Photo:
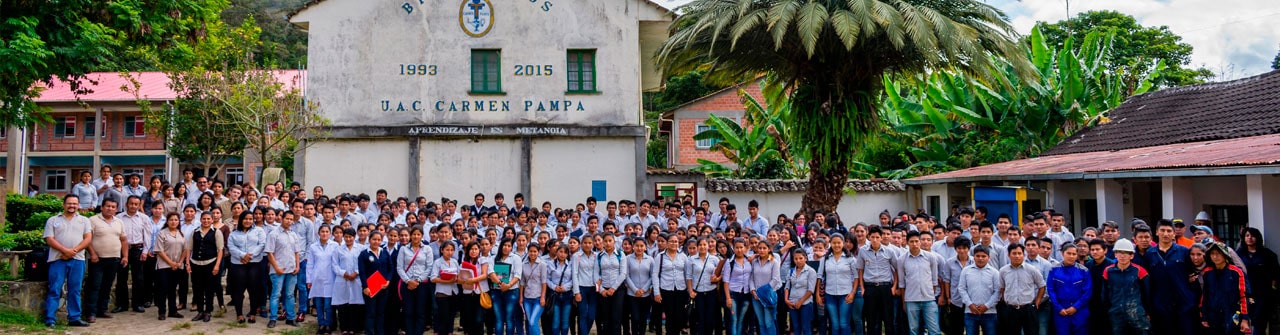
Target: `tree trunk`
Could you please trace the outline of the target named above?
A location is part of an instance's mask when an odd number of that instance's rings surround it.
[[[815,155],[809,162],[810,170],[806,191],[802,199],[801,212],[810,213],[818,209],[827,214],[835,211],[843,195],[843,190],[847,182],[849,167],[844,165],[832,167],[824,170],[820,165],[823,158]]]

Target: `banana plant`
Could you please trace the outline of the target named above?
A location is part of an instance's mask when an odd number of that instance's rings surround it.
[[[713,114],[704,122],[711,128],[694,135],[694,140],[713,140],[717,142],[710,147],[710,150],[721,153],[730,161],[733,167],[703,159],[697,161],[701,164],[691,170],[706,173],[709,177],[728,178],[743,178],[746,174],[747,168],[767,159],[781,159],[782,155],[775,147],[774,137],[768,134],[767,127],[744,127],[734,120]]]

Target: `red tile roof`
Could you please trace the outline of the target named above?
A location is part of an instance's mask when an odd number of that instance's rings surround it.
[[[79,94],[73,90],[68,82],[56,80],[51,84],[39,84],[46,88],[34,101],[38,103],[83,101],[84,102],[109,102],[136,101],[133,93],[125,91],[122,87],[133,87],[128,78],[117,72],[96,72],[87,74],[81,81],[81,90],[89,89],[88,93]],[[162,72],[132,72],[128,75],[139,82],[140,97],[151,100],[171,100],[177,98],[177,93],[169,87],[169,78],[167,74]],[[276,79],[284,84],[286,88],[299,87],[305,88],[306,70],[274,70]]]
[[[1250,166],[1280,164],[1280,133],[1256,136],[1219,140],[1171,144],[1134,148],[1112,151],[1097,151],[1056,155],[1018,160],[925,176],[909,179],[908,184],[986,180],[1025,179],[1074,179],[1093,178],[1090,174],[1128,171],[1238,166]]]

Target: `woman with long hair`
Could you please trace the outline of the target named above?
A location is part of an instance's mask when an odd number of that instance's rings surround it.
[[[382,320],[384,329],[387,334],[397,334],[404,330],[406,325],[403,310],[403,297],[405,293],[400,286],[401,280],[399,273],[399,255],[408,240],[408,229],[403,227],[388,228],[387,239],[387,252],[390,257],[389,262],[390,271],[384,274],[388,282],[386,301],[386,315]]]
[[[222,233],[212,228],[213,220],[212,214],[207,212],[200,215],[200,227],[192,232],[187,239],[186,245],[189,255],[186,261],[188,266],[187,271],[191,276],[193,292],[192,304],[197,308],[197,314],[191,321],[198,321],[209,322],[212,312],[215,287],[222,284],[214,280],[218,274],[225,245]]]
[[[813,298],[816,294],[817,280],[818,276],[815,270],[808,265],[806,253],[800,249],[795,249],[790,253],[793,265],[787,275],[786,288],[784,295],[781,300],[787,305],[792,323],[792,334],[799,335],[812,335],[811,325],[814,313]]]
[[[255,323],[256,319],[252,309],[265,303],[265,294],[258,283],[266,280],[261,263],[265,254],[266,236],[265,230],[254,225],[252,214],[245,212],[239,216],[238,223],[229,236],[227,243],[230,255],[229,276],[227,280],[231,297],[231,303],[235,311],[237,323]],[[248,290],[250,311],[247,321],[243,311],[244,293]]]
[[[751,287],[751,280],[753,271],[752,264],[747,255],[748,249],[746,239],[736,237],[733,241],[733,254],[722,268],[721,276],[725,282],[724,289],[726,298],[725,302],[732,322],[728,325],[728,335],[738,335],[742,333],[745,319],[750,312],[750,308],[755,287]]]
[[[1248,280],[1252,288],[1252,302],[1249,307],[1251,314],[1260,316],[1251,324],[1256,334],[1269,334],[1269,326],[1270,316],[1274,314],[1277,303],[1277,286],[1280,286],[1280,265],[1276,253],[1265,247],[1263,236],[1260,230],[1249,226],[1242,232],[1240,246],[1236,251],[1241,267],[1247,269]]]
[[[363,288],[360,282],[358,258],[366,247],[356,243],[357,236],[354,229],[348,228],[343,231],[341,242],[332,256],[333,271],[334,277],[332,287],[332,304],[338,312],[337,316],[340,320],[338,324],[344,334],[349,335],[364,331],[365,301],[362,297]]]
[[[331,237],[332,227],[321,225],[317,232],[319,239],[308,247],[306,254],[307,258],[305,283],[307,287],[309,300],[314,301],[318,327],[318,333],[327,334],[333,332],[333,312],[332,308],[333,286],[335,279],[333,272],[335,265],[333,261],[339,245],[330,241]]]
[[[430,248],[422,244],[424,234],[421,227],[414,226],[410,231],[410,236],[405,246],[400,249],[396,270],[400,276],[406,334],[413,335],[421,335],[425,332],[427,305],[431,303],[430,297],[433,292],[428,292],[426,284],[434,257]]]
[[[598,294],[596,290],[596,283],[599,277],[596,259],[595,241],[592,235],[583,235],[580,242],[575,243],[575,239],[570,239],[570,249],[576,244],[580,247],[578,251],[572,255],[571,261],[573,265],[574,279],[577,289],[574,294],[574,299],[576,306],[570,313],[576,315],[576,325],[571,325],[577,328],[576,334],[588,334],[595,321],[598,304]]]
[[[196,202],[197,210],[201,212],[207,212],[211,210],[211,208],[216,207],[216,205],[212,194],[207,192],[201,193]]]
[[[180,221],[176,213],[171,213],[167,215],[164,229],[156,233],[156,240],[153,246],[153,251],[157,257],[156,270],[158,287],[155,299],[159,314],[158,319],[163,321],[167,317],[182,318],[176,303],[177,282],[186,278],[185,274],[187,253],[186,248],[186,239],[179,227]]]
[[[144,204],[144,208],[152,208],[153,205],[158,202],[162,202],[164,198],[163,188],[164,184],[163,179],[159,176],[152,176],[149,181],[147,191],[142,196]]]
[[[547,301],[546,287],[547,265],[542,258],[540,244],[534,243],[528,245],[522,268],[522,276],[523,284],[521,288],[520,298],[525,317],[524,326],[528,328],[525,334],[532,335],[541,335],[541,322],[542,313]]]
[[[666,241],[665,248],[656,254],[656,258],[654,290],[654,299],[661,307],[660,313],[666,315],[665,325],[667,335],[679,335],[683,328],[688,314],[686,308],[690,297],[687,276],[685,272],[688,261],[688,257],[680,251],[680,237],[676,234],[659,236]],[[661,319],[657,319],[656,323],[661,323]]]
[[[514,241],[508,237],[499,241],[497,253],[490,263],[491,272],[487,275],[493,287],[489,293],[492,299],[493,307],[497,321],[496,334],[514,335],[522,323],[516,313],[516,309],[522,273],[522,263],[520,258],[513,253]]]
[[[854,327],[861,328],[861,324],[853,325],[849,324],[854,318],[851,308],[860,287],[860,280],[857,270],[861,267],[858,259],[845,250],[846,238],[841,234],[835,233],[830,236],[831,251],[822,257],[817,272],[821,284],[817,290],[818,304],[826,308],[828,318],[831,323],[831,334],[836,335],[851,335]]]
[[[435,284],[434,299],[435,303],[434,314],[435,323],[433,328],[438,335],[452,334],[455,308],[457,306],[456,297],[458,293],[457,276],[461,269],[458,261],[452,257],[456,248],[452,241],[443,241],[438,245],[441,256],[434,261],[433,269],[429,277],[431,282]],[[445,274],[452,274],[450,277]]]
[[[651,257],[647,257],[646,240],[638,238],[631,239],[633,253],[625,257],[627,273],[624,283],[627,295],[626,299],[630,318],[630,330],[632,335],[643,335],[649,326],[649,317],[651,313],[653,289],[653,267],[655,263]]]
[[[777,301],[776,290],[782,286],[779,257],[772,252],[768,242],[756,242],[755,254],[752,260],[750,280],[751,285],[747,286],[752,290],[752,308],[757,319],[760,335],[777,335],[778,331],[776,322],[777,314]],[[775,294],[772,299],[762,296],[768,294]]]
[[[391,262],[389,254],[382,244],[384,234],[376,231],[371,233],[369,239],[370,243],[368,248],[361,251],[358,257],[359,284],[361,288],[365,306],[364,325],[364,333],[368,335],[384,335],[388,332],[382,319],[386,317],[386,301],[389,294],[389,282],[385,280],[391,271]],[[384,284],[379,287],[369,287],[369,279],[376,273],[384,279]],[[378,290],[376,294],[372,294],[374,290]]]
[[[224,265],[218,268],[218,272],[213,279],[214,282],[219,284],[214,287],[214,296],[217,302],[218,308],[221,314],[226,314],[226,309],[224,288],[221,284],[229,269],[224,259]],[[223,218],[222,210],[219,206],[214,206],[208,211],[213,216],[213,228],[221,233],[224,241],[227,241],[235,223],[227,223]],[[223,254],[224,258],[229,252],[225,249]]]
[[[164,185],[162,189],[163,198],[159,200],[164,206],[164,211],[166,214],[173,213],[179,213],[182,209],[183,199],[178,196],[173,185]]]
[[[688,257],[685,270],[688,293],[688,297],[694,302],[694,311],[693,320],[699,324],[690,325],[691,334],[696,335],[709,335],[715,333],[719,323],[714,320],[720,320],[719,305],[720,300],[716,299],[717,285],[720,281],[719,273],[715,269],[720,263],[720,258],[710,252],[714,242],[709,236],[697,240],[695,254]]]
[[[575,277],[574,268],[569,259],[570,247],[564,243],[557,243],[552,252],[552,261],[547,267],[545,287],[544,291],[550,295],[548,302],[550,306],[548,310],[551,315],[551,335],[566,335],[570,334],[571,307],[573,303],[573,296],[577,288],[574,282]]]
[[[461,289],[461,293],[458,298],[458,309],[460,316],[459,322],[463,329],[463,334],[483,334],[483,311],[479,303],[479,295],[483,294],[481,288],[487,286],[487,276],[485,275],[487,266],[480,251],[480,243],[475,240],[466,244],[460,266],[468,269],[462,271],[472,271],[469,278],[461,278],[459,282]]]
[[[599,296],[599,313],[597,330],[599,334],[615,335],[619,334],[623,327],[623,316],[625,311],[622,297],[628,293],[625,283],[627,276],[627,263],[621,251],[616,249],[615,237],[611,234],[600,234],[595,242],[603,247],[602,251],[595,256],[595,262],[600,275],[595,284],[596,292]]]

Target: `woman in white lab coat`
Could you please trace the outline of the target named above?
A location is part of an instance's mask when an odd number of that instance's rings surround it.
[[[337,243],[330,241],[331,227],[322,225],[318,231],[319,240],[308,248],[306,269],[307,275],[306,284],[310,293],[309,297],[314,300],[319,328],[318,333],[325,334],[332,331],[333,321],[333,316],[331,304],[332,298],[332,287],[335,276],[331,275],[333,267],[333,256],[339,247]]]
[[[358,232],[352,228],[347,228],[342,231],[342,243],[333,254],[333,267],[332,304],[338,312],[339,326],[343,334],[351,334],[362,332],[364,328],[364,302],[360,280],[358,264],[358,257],[366,247],[356,242]]]

